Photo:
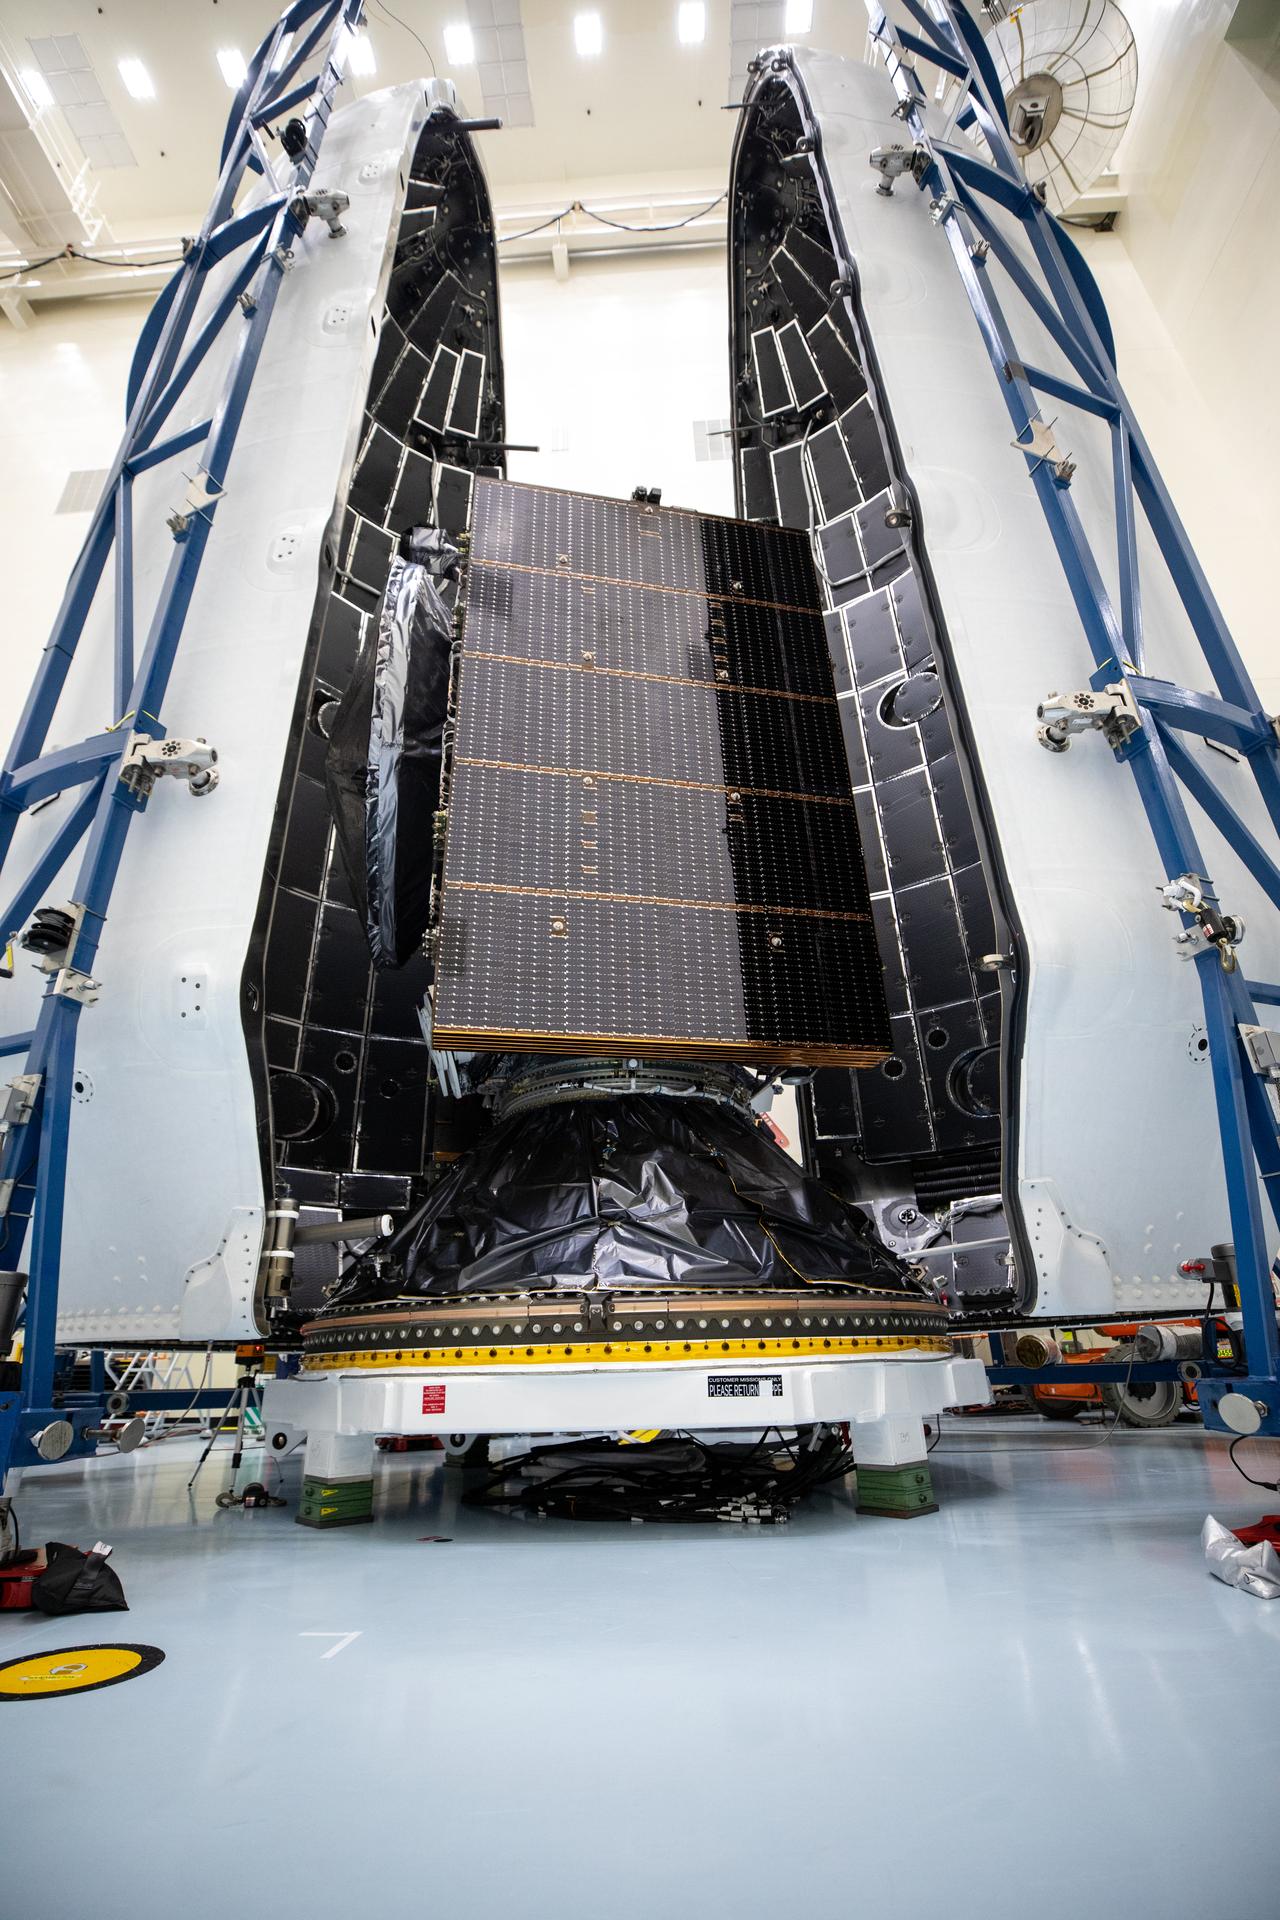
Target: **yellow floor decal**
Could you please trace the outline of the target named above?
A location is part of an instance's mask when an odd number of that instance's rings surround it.
[[[0,1702],[53,1697],[94,1690],[136,1677],[160,1664],[165,1656],[159,1648],[141,1645],[93,1645],[60,1648],[19,1658],[0,1665]]]

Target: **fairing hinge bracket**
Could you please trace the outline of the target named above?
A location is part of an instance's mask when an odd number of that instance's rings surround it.
[[[1142,720],[1136,701],[1127,683],[1123,681],[1099,690],[1085,689],[1064,694],[1051,692],[1037,708],[1037,738],[1046,749],[1058,753],[1068,750],[1072,735],[1091,730],[1099,730],[1113,750],[1120,748],[1141,728]]]
[[[327,225],[331,237],[341,237],[348,231],[342,221],[342,216],[350,206],[349,195],[339,190],[328,188],[298,194],[290,203],[290,211],[301,230],[312,215],[317,216]]]
[[[878,194],[885,196],[891,195],[897,179],[909,173],[919,183],[932,161],[927,147],[919,144],[908,147],[899,142],[871,150],[868,163],[880,172],[881,179],[877,187]]]
[[[145,799],[149,796],[157,779],[165,775],[185,777],[193,797],[204,797],[218,784],[217,753],[201,736],[193,739],[167,738],[158,740],[149,735],[134,732],[122,758],[119,776],[133,792]]]

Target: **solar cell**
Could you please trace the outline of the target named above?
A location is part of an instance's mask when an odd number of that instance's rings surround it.
[[[889,1052],[888,1015],[817,583],[807,539],[793,531],[480,478],[475,483],[437,936],[432,1028],[437,1047],[605,1054],[627,1051],[786,1063],[874,1064]]]

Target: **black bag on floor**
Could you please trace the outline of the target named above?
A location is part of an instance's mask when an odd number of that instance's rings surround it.
[[[106,1561],[112,1549],[100,1542],[88,1553],[64,1543],[50,1542],[47,1546],[47,1567],[32,1585],[31,1605],[50,1616],[87,1612],[129,1610],[119,1578]]]

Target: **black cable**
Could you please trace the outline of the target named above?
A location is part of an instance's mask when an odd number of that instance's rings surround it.
[[[37,271],[59,259],[65,257],[63,253],[59,252],[48,256],[40,260],[30,262],[21,267],[7,271],[0,275],[0,279],[7,280],[21,277],[26,274]]]
[[[213,1347],[211,1342],[206,1347],[204,1364],[200,1381],[195,1389],[187,1406],[178,1416],[175,1425],[180,1425],[190,1417],[195,1408],[197,1398],[207,1385],[211,1367]]]
[[[531,236],[545,230],[565,218],[575,210],[575,202],[560,212],[553,215],[536,225],[518,232],[499,236],[498,244],[504,244],[508,241]]]
[[[684,218],[675,222],[644,225],[622,222],[598,212],[577,201],[539,223],[524,230],[499,236],[498,244],[530,236],[553,226],[573,213],[578,212],[602,225],[621,231],[635,233],[658,233],[678,230],[705,216],[728,198],[727,189],[706,206],[696,209]]]
[[[61,260],[71,259],[110,268],[129,269],[145,269],[182,263],[186,256],[181,254],[145,260],[112,259],[88,253],[69,245],[58,252],[0,274],[0,280],[18,279]]]
[[[370,4],[376,4],[383,15],[409,33],[426,55],[431,67],[433,77],[438,77],[435,60],[430,49],[417,32],[380,0],[370,0]]]
[[[1242,1435],[1233,1440],[1229,1445],[1228,1452],[1232,1464],[1245,1480],[1251,1484],[1264,1490],[1275,1492],[1280,1492],[1280,1482],[1264,1482],[1247,1473],[1236,1459],[1236,1449],[1245,1437],[1253,1437]]]
[[[87,253],[73,247],[67,247],[67,254],[72,258],[108,267],[133,268],[146,269],[161,266],[182,264],[187,256],[180,254],[173,256],[162,256],[156,259],[136,260],[112,259]]]
[[[847,1474],[854,1466],[850,1450],[837,1429],[816,1429],[799,1454],[780,1429],[765,1429],[745,1451],[740,1443],[714,1445],[682,1430],[648,1447],[601,1440],[549,1443],[504,1462],[482,1485],[462,1496],[467,1504],[496,1506],[515,1512],[579,1519],[688,1523],[727,1520],[774,1524],[785,1522],[796,1505],[815,1488]],[[555,1464],[557,1472],[537,1474],[537,1469]]]
[[[625,223],[594,211],[581,203],[575,203],[577,210],[599,223],[621,231],[641,233],[674,231],[684,227],[705,216],[728,198],[727,189],[704,207],[697,209],[684,218],[675,222],[650,225],[637,225]]]

